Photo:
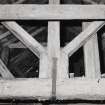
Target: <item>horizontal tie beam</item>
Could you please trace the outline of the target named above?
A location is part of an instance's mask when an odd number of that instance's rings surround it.
[[[31,99],[40,99],[38,100],[43,99],[41,100],[49,99],[51,96],[52,91],[51,88],[51,80],[49,79],[37,79],[33,78],[35,79],[29,78],[31,79],[22,79],[6,80],[0,80],[0,99],[10,99],[15,98],[19,99],[23,98],[26,99],[24,98],[28,99],[26,98]]]
[[[40,5],[30,4],[28,5],[24,4],[21,4],[17,5],[0,5],[0,20],[13,20],[11,19],[16,20],[18,19],[23,20],[31,20],[29,19],[36,20],[62,20],[79,19],[105,19],[105,5],[56,5],[58,4],[54,5],[53,4],[51,5]],[[76,15],[77,14],[79,15]]]
[[[37,56],[40,57],[40,53],[41,54],[46,52],[44,47],[36,40],[29,34],[19,25],[15,22],[11,22],[13,21],[9,22],[2,22],[2,23],[9,31],[13,33],[14,37],[15,36],[27,47]]]

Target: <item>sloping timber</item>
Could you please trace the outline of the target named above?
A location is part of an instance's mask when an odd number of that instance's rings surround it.
[[[0,35],[0,40],[1,40],[9,36],[10,34],[11,36],[11,32],[10,31],[6,31],[6,32]],[[27,31],[29,32],[30,31],[34,28],[35,30],[35,27],[31,27],[33,28],[29,28]]]
[[[53,21],[48,22],[48,54],[50,63],[49,61],[50,71],[51,75],[53,71],[52,72],[53,65],[52,67],[53,63],[52,65],[53,61],[53,58],[56,58],[57,60],[56,62],[58,63],[58,59],[60,55],[60,23],[56,21],[52,22]],[[56,65],[58,66],[58,64]]]
[[[54,21],[49,21],[48,24],[48,52],[49,62],[50,60],[49,65],[50,71],[52,79],[52,98],[55,99],[56,99],[56,85],[57,75],[58,65],[59,67],[58,62],[60,60],[58,60],[60,56],[60,23],[61,22],[57,21],[52,22]],[[54,4],[52,5],[56,4],[60,4],[60,0],[49,0],[49,4]]]
[[[35,55],[39,57],[41,53],[45,52],[45,50],[43,46],[39,43],[29,34],[21,27],[15,22],[2,22],[3,25],[16,36],[19,40],[31,50]]]
[[[5,79],[14,79],[15,78],[12,74],[8,69],[1,59],[0,60],[0,72],[1,76]]]
[[[54,20],[61,19],[65,20],[76,19],[105,19],[105,5],[52,5],[54,4],[50,5],[34,5],[30,4],[30,5],[21,4],[19,5],[0,5],[0,20],[9,20],[13,19],[28,20],[32,19],[33,20]],[[80,15],[75,15],[75,14],[79,14]]]
[[[105,98],[105,79],[91,79],[93,80],[89,79],[83,79],[85,78],[81,79],[83,78],[79,79],[68,79],[67,81],[67,79],[60,82],[58,80],[57,85],[57,92],[56,90],[57,99],[62,100],[104,100]]]
[[[35,79],[23,79],[7,80],[0,80],[0,98],[3,99],[8,99],[15,98],[19,99],[24,98],[33,99],[37,99],[41,100],[39,99],[45,100],[50,98],[51,96],[51,80],[49,79],[50,80],[44,79],[46,80],[42,79],[37,79],[33,78]]]
[[[94,35],[95,35],[98,30],[100,30],[101,26],[102,28],[104,24],[105,26],[105,22],[103,21],[97,21],[99,22],[95,21],[97,22],[93,22],[83,31],[75,38],[61,50],[70,56],[82,46]]]
[[[26,48],[26,47],[22,42],[18,42],[16,43],[12,43],[7,46],[10,48]],[[47,28],[44,27],[42,27],[36,30],[36,31],[31,34],[30,35],[34,37],[35,36],[42,32]],[[43,46],[44,46],[44,45],[43,44]]]
[[[100,66],[99,51],[98,47],[98,43],[97,34],[95,35],[88,41],[87,42],[84,46],[84,60],[85,64],[84,62],[85,66],[85,74],[86,78],[100,78],[101,77]],[[84,22],[82,28],[83,26],[83,30],[90,24],[92,23],[89,22]]]
[[[7,47],[3,47],[1,51],[1,60],[5,63],[3,64],[8,65],[9,57],[9,48]]]

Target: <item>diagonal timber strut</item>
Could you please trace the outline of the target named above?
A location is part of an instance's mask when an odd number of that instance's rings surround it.
[[[20,26],[15,22],[11,22],[13,21],[9,22],[2,22],[2,23],[6,28],[12,32],[14,36],[15,36],[25,45],[37,56],[40,57],[40,53],[41,54],[44,52],[46,52],[44,47],[38,42],[29,34]]]
[[[96,21],[94,22],[93,22],[83,31],[75,38],[61,50],[66,54],[68,54],[69,57],[82,46],[94,35],[95,35],[96,32],[97,34],[98,29],[99,31],[101,27],[102,28],[105,24],[105,22],[103,21],[97,21],[99,22]]]

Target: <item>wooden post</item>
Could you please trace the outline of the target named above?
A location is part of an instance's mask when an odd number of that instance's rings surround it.
[[[48,55],[46,53],[42,53],[40,56],[40,60],[39,69],[39,78],[50,78],[51,73],[50,75],[49,71],[49,66],[48,61],[49,63],[48,59]]]
[[[68,57],[69,57],[83,45],[92,37],[92,34],[93,36],[95,32],[96,33],[105,23],[105,22],[93,22],[93,24],[92,22],[90,26],[89,24],[89,27],[82,32],[74,39],[62,49],[63,60],[60,60],[60,65],[62,66],[58,66],[62,68],[59,69],[59,73],[57,74],[61,74],[60,75],[64,77],[62,78],[68,78],[68,70],[67,72],[68,68]]]
[[[48,53],[48,66],[47,64],[48,68],[48,74],[49,76],[47,77],[51,78],[52,77],[52,73],[53,67],[52,68],[53,64],[53,58],[57,58],[58,59],[60,51],[60,29],[59,31],[60,27],[60,23],[57,21],[49,21],[48,24],[48,45],[47,49]],[[49,4],[54,4],[52,3],[57,4],[59,3],[59,0],[49,0]]]
[[[95,34],[84,46],[84,60],[85,64],[84,62],[85,66],[85,74],[86,78],[100,78],[101,75],[100,70],[100,63],[99,54],[98,43],[97,34]],[[91,23],[88,22],[84,22],[83,25],[83,30]]]
[[[105,13],[104,15],[105,7],[104,5],[62,5],[64,4],[60,5],[42,5],[44,6],[40,5],[30,4],[31,5],[24,4],[18,5],[14,4],[16,5],[11,5],[7,4],[9,5],[0,5],[0,20],[28,20],[32,19],[30,20],[65,20],[80,19],[78,20],[86,19],[84,20],[93,19],[100,19],[104,20],[105,18]],[[80,15],[75,15],[75,14],[79,14]]]
[[[47,23],[49,24],[49,34],[48,38],[49,44],[48,43],[49,56],[52,57],[56,57],[57,59],[57,73],[56,71],[57,75],[57,80],[59,81],[67,77],[67,73],[68,67],[67,69],[68,61],[68,55],[65,55],[62,51],[61,53],[60,46],[60,22],[58,21],[53,21],[55,22],[51,22]],[[60,0],[50,0],[49,3],[52,4],[60,4]]]
[[[19,78],[21,79],[7,80],[0,80],[0,99],[23,99],[23,100],[28,99],[35,99],[33,100],[38,99],[39,101],[42,100],[49,100],[51,97],[51,80],[49,79],[38,79],[32,78],[34,79],[30,78],[28,79],[27,77],[26,79],[24,78],[25,79]]]
[[[57,58],[57,61],[58,61],[60,52],[60,35],[59,24],[60,26],[59,22],[53,21],[55,22],[49,22],[48,25],[48,51],[49,65],[49,73],[51,78],[52,74],[53,71],[52,70],[53,66],[52,68],[53,63],[52,65],[53,61],[53,57]],[[59,63],[57,62],[55,62],[57,63]],[[58,68],[58,65],[57,66]]]
[[[2,48],[1,54],[0,65],[0,72],[1,76],[5,79],[14,79],[15,78],[11,72],[10,72],[6,66],[7,66],[8,62],[9,52],[9,48],[7,47],[3,48]]]
[[[64,53],[66,52],[61,51],[59,61],[58,65],[59,63],[57,73],[57,80],[60,81],[65,80],[63,79],[68,79],[69,77],[69,58],[68,54]]]
[[[16,43],[11,43],[7,46],[10,48],[26,48],[26,47],[22,42],[18,42]],[[39,28],[32,33],[30,35],[34,37],[45,30],[47,28],[44,27],[40,27],[42,28]]]

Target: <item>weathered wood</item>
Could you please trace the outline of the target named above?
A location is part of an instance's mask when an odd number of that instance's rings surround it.
[[[21,43],[23,42],[18,42],[14,44],[14,43],[8,45],[9,48],[25,48],[27,47],[23,44]],[[30,35],[34,37],[35,36],[42,32],[47,28],[44,27],[42,27],[36,30],[36,31],[31,34]]]
[[[54,4],[60,4],[60,0],[49,0],[49,4],[51,5],[52,4],[56,5]]]
[[[67,79],[69,78],[69,58],[68,54],[67,54],[62,51],[61,51],[58,65],[57,76],[57,80],[62,81],[60,80]]]
[[[0,72],[1,76],[5,79],[14,79],[15,78],[5,65],[1,59],[0,60]]]
[[[6,32],[0,35],[0,40],[2,40],[2,39],[7,37],[12,34],[11,33],[10,31],[6,31]],[[29,28],[27,31],[29,32],[30,31],[34,28],[35,30],[35,27],[31,27],[33,28]]]
[[[3,25],[15,35],[18,39],[30,49],[33,53],[39,57],[41,53],[45,52],[44,46],[43,48],[31,35],[30,35],[21,27],[15,22],[2,22]]]
[[[20,4],[22,5],[0,5],[0,20],[9,20],[13,19],[30,20],[30,19],[37,20],[35,19],[40,20],[47,20],[62,19],[66,20],[67,18],[67,20],[74,19],[87,19],[85,20],[90,19],[105,19],[105,15],[104,13],[105,9],[105,5],[70,5],[72,6],[68,5],[42,5],[44,6],[40,5],[35,5],[29,4],[31,5],[26,5]],[[75,14],[79,14],[80,15],[75,15]]]
[[[52,62],[53,61],[52,65],[53,64],[52,68],[53,66],[52,71],[52,97],[55,101],[56,97],[56,87],[57,75],[57,65],[58,59],[57,58],[53,58]]]
[[[53,63],[52,65],[53,61],[53,57],[57,58],[57,70],[58,68],[58,61],[60,54],[60,23],[56,21],[52,22],[51,20],[48,24],[48,50],[49,64],[49,74],[51,78],[51,76],[53,71],[52,70],[53,66],[52,68]]]
[[[0,54],[1,57],[2,62],[3,61],[5,65],[8,65],[9,53],[9,48],[7,47],[3,47],[5,48],[2,48],[1,55]]]
[[[89,79],[91,80],[87,79],[67,79],[69,80],[64,80],[60,82],[58,80],[57,85],[57,91],[56,96],[57,94],[57,99],[63,100],[67,99],[65,100],[73,100],[77,99],[84,100],[104,100],[105,98],[105,79],[91,79],[93,80]]]
[[[49,74],[49,65],[48,61],[49,63],[48,59],[48,55],[46,53],[42,53],[40,56],[40,60],[39,71],[39,78],[49,78],[51,74]]]
[[[53,57],[58,57],[59,56],[60,44],[60,38],[59,34],[60,30],[58,29],[60,29],[59,24],[60,26],[59,22],[55,22],[54,20],[54,22],[50,21],[49,23],[48,21],[48,48],[47,46],[48,53],[47,51],[48,55],[48,56],[44,54],[44,55],[43,57],[43,53],[40,60],[40,72],[39,77],[42,78],[51,78],[52,76],[52,67],[53,69],[52,65],[53,61],[52,62]],[[57,2],[57,4],[59,0],[53,1],[55,0],[49,0],[49,3],[52,4]],[[44,68],[46,69],[43,69]]]
[[[97,34],[91,38],[84,46],[84,60],[85,64],[84,62],[85,66],[85,74],[86,78],[100,78],[101,75],[100,70],[100,65],[99,54],[98,43]],[[87,26],[92,23],[87,22],[89,23],[86,22],[84,23],[83,24],[83,29],[85,29],[87,27],[89,27]]]
[[[36,99],[40,99],[38,100],[43,99],[41,100],[49,99],[51,96],[51,80],[49,79],[50,80],[44,79],[46,80],[42,79],[17,79],[13,80],[0,80],[0,98],[3,99],[17,98],[21,99],[21,98]]]
[[[16,42],[18,43],[12,43],[9,45],[7,46],[10,48],[27,48],[25,45],[20,42]],[[41,43],[41,42],[39,43],[45,47],[46,50],[47,43],[45,42]]]
[[[3,34],[1,34],[2,37],[1,38],[4,38],[1,40],[1,43],[3,43],[2,45],[3,47],[7,47],[8,46],[9,47],[9,45],[17,41],[18,39],[16,37],[13,37],[11,40],[6,39],[6,37],[8,37],[9,35],[12,35],[10,31],[8,31]],[[27,32],[30,32],[33,29],[33,27],[32,28],[27,29]],[[8,33],[9,32],[9,34],[7,34],[7,36],[5,36],[7,32]],[[7,40],[4,44],[4,41]],[[35,29],[36,27],[34,28]],[[3,36],[4,36],[4,37]]]
[[[99,22],[94,22],[92,23],[82,32],[68,44],[62,49],[62,51],[70,56],[82,46],[97,32],[102,26],[103,28],[103,26],[105,23],[104,21],[97,21]]]
[[[50,60],[49,64],[50,72],[49,73],[51,74],[52,80],[52,97],[55,101],[56,99],[56,86],[57,74],[58,68],[59,64],[58,66],[59,63],[58,60],[60,56],[60,23],[61,22],[57,21],[52,22],[54,21],[49,21],[48,24],[48,52],[49,62]],[[49,3],[50,5],[53,4],[51,5],[60,4],[60,0],[49,0]]]

